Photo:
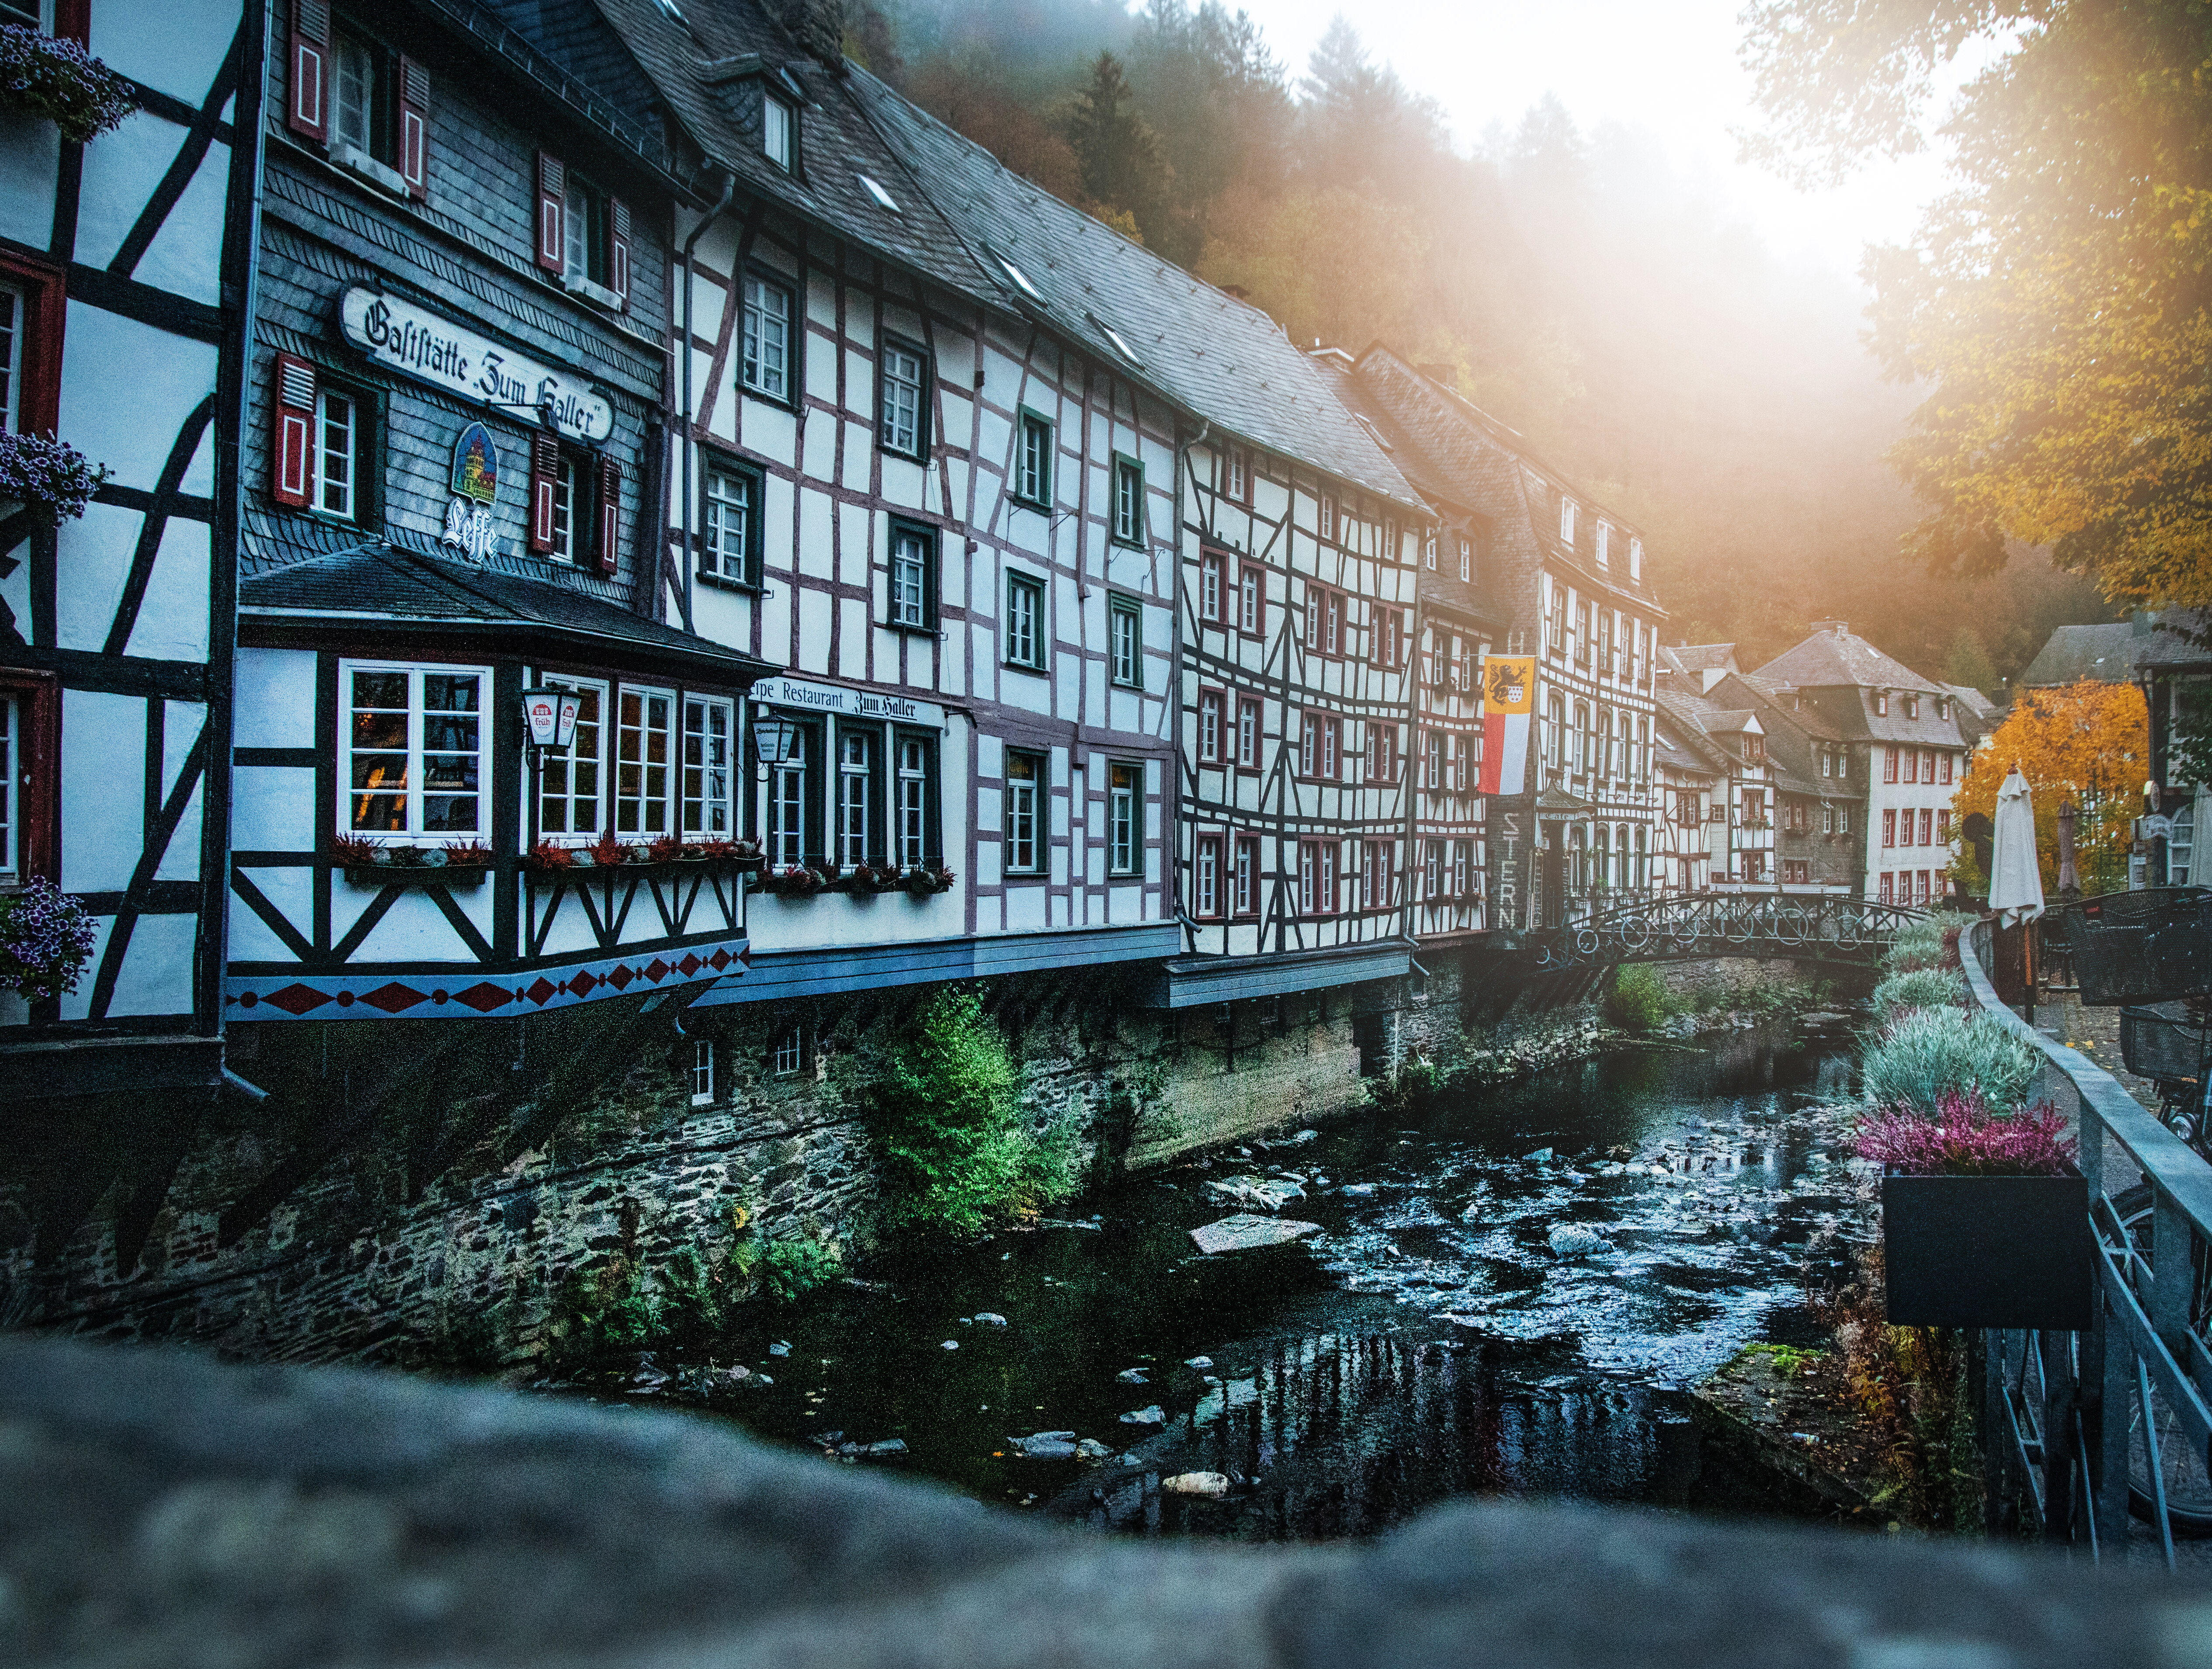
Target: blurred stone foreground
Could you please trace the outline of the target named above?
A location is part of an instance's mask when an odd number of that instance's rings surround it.
[[[613,1411],[361,1371],[225,1367],[195,1353],[0,1338],[0,1665],[247,1669],[267,1666],[777,1666],[779,1669],[993,1669],[996,1666],[1622,1666],[1845,1665],[1850,1669],[1991,1669],[2057,1664],[2190,1669],[2212,1666],[2212,1590],[2029,1553],[1633,1513],[1494,1503],[1442,1508],[1382,1542],[1285,1550],[1123,1541],[1035,1523],[938,1491],[770,1448],[696,1418]]]

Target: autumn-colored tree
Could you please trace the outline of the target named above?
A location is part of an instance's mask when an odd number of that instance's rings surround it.
[[[2067,687],[2022,693],[2007,718],[1974,755],[1952,804],[1955,824],[1975,812],[1994,819],[1998,788],[2016,764],[2029,783],[2036,821],[2038,848],[2046,896],[2055,895],[2057,884],[2057,813],[2069,799],[2080,810],[2076,828],[2077,871],[2085,892],[2124,887],[2134,818],[2142,811],[2141,787],[2148,770],[2148,725],[2144,697],[2135,685],[2084,681]],[[1978,892],[1986,883],[1970,848],[1954,865],[1951,871]]]
[[[1932,204],[1911,246],[1873,252],[1864,272],[1876,289],[1875,343],[1893,377],[1932,388],[1891,458],[1930,512],[1913,536],[1919,554],[1936,568],[1986,573],[2005,564],[2010,540],[2052,549],[2061,564],[2093,576],[2110,599],[2144,605],[2212,604],[2212,13],[2198,0],[1766,0],[1748,9],[1746,54],[1778,130],[1766,137],[1769,153],[1802,173],[1831,177],[1860,157],[1921,150],[1936,72],[1969,52],[1988,57],[1942,119],[1960,186]]]

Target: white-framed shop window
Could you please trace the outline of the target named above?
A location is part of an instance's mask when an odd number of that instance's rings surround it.
[[[930,816],[934,751],[927,739],[902,734],[896,739],[895,816],[895,861],[902,867],[920,867],[933,855],[934,842]]]
[[[491,677],[489,668],[342,660],[338,671],[344,725],[340,737],[338,830],[353,837],[461,839],[483,836],[488,822],[483,787],[490,738],[485,704]]]
[[[615,768],[615,829],[617,834],[649,837],[668,835],[672,830],[675,695],[669,690],[623,686],[617,693]]]
[[[870,861],[874,822],[875,750],[880,742],[879,733],[868,727],[841,727],[837,734],[836,814],[836,862],[848,866],[864,865]]]
[[[604,831],[604,737],[608,686],[602,681],[541,676],[540,686],[573,691],[580,696],[576,728],[568,753],[544,750],[539,766],[539,836],[558,844],[574,841],[588,845]]]
[[[733,704],[726,699],[689,695],[684,699],[680,784],[680,829],[684,835],[704,840],[732,839],[735,828],[733,806],[735,725]]]

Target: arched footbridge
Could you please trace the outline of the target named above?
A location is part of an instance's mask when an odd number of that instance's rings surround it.
[[[1548,974],[1593,971],[1627,962],[1731,957],[1782,958],[1860,967],[1875,966],[1906,924],[1926,918],[1924,910],[1841,895],[1700,893],[1665,895],[1525,935],[1522,951],[1530,972]]]

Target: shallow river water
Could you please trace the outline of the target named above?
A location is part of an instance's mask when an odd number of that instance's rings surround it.
[[[1452,1495],[1474,1492],[1789,1514],[1810,1510],[1783,1485],[1723,1461],[1690,1423],[1686,1390],[1748,1342],[1811,1343],[1804,1289],[1841,1268],[1832,1230],[1854,1205],[1840,1124],[1813,1108],[1848,1091],[1844,1042],[1760,1030],[1687,1047],[1626,1049],[1404,1114],[1374,1114],[1130,1183],[1072,1210],[1096,1218],[881,1258],[866,1271],[876,1285],[825,1289],[732,1341],[746,1381],[660,1357],[674,1378],[654,1399],[702,1404],[762,1435],[818,1447],[902,1442],[903,1454],[860,1462],[935,1477],[972,1494],[1106,1527],[1273,1539],[1367,1534]],[[1321,1224],[1322,1234],[1292,1245],[1203,1258],[1187,1231],[1244,1208],[1213,1200],[1206,1182],[1257,1174],[1302,1187],[1280,1214]],[[1104,1461],[1023,1459],[1009,1439],[1068,1431],[1111,1451]],[[1195,1470],[1237,1475],[1240,1485],[1222,1500],[1163,1493],[1162,1478]]]

